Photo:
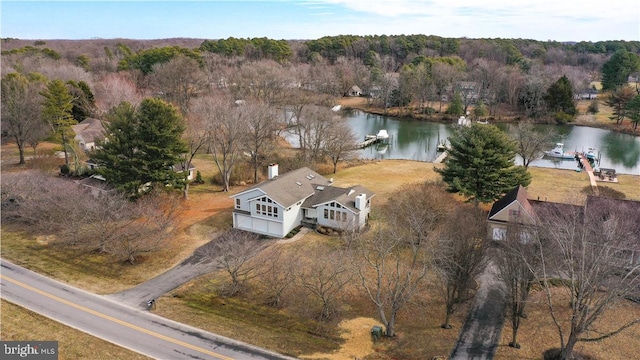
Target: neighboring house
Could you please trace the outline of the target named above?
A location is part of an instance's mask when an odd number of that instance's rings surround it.
[[[635,72],[631,74],[630,74],[627,81],[630,83],[635,83],[640,82],[640,72]]]
[[[97,196],[111,192],[115,190],[115,188],[106,182],[104,178],[98,175],[93,175],[78,181],[78,184],[91,193],[92,195]]]
[[[356,85],[353,85],[346,91],[344,95],[346,96],[353,97],[357,97],[362,95],[362,91],[361,88]]]
[[[493,205],[487,219],[487,238],[498,241],[506,239],[508,229],[510,224],[517,224],[521,241],[528,242],[531,237],[526,228],[535,226],[536,212],[543,213],[542,209],[545,208],[566,213],[579,213],[591,215],[587,218],[602,218],[602,226],[606,226],[607,221],[606,216],[593,217],[602,209],[606,209],[627,207],[630,213],[640,214],[640,201],[614,199],[589,195],[582,206],[529,199],[526,191],[523,186],[519,186],[507,194]],[[630,236],[627,243],[631,244],[628,248],[620,249],[620,261],[626,265],[640,265],[640,222],[633,222],[635,229],[627,229]]]
[[[97,162],[93,159],[88,159],[85,163],[90,170],[94,170],[98,168],[99,166]],[[181,163],[177,163],[179,164],[176,164],[171,167],[174,171],[179,173],[184,172],[186,171],[185,166],[185,165]],[[186,180],[190,181],[194,179],[194,172],[196,168],[192,165],[191,164],[188,170],[189,172]]]
[[[586,91],[580,92],[574,95],[574,99],[579,100],[593,100],[598,98],[598,91],[594,89],[591,89]]]
[[[102,120],[91,118],[87,118],[78,124],[71,126],[76,135],[74,136],[75,141],[79,144],[80,148],[86,152],[94,150],[96,146],[96,141],[104,139],[105,135],[105,129]]]
[[[186,171],[186,164],[181,163],[177,164],[176,164],[172,167],[174,171],[181,173]],[[194,175],[195,167],[196,166],[190,165],[188,171],[188,173],[187,180],[190,181],[194,179]]]
[[[305,167],[279,175],[277,164],[269,165],[269,179],[230,197],[234,199],[233,222],[233,227],[239,229],[279,238],[283,237],[299,225],[324,226],[336,229],[362,229],[368,222],[371,203],[371,199],[375,194],[369,190],[359,185],[347,188],[334,187],[332,181]]]

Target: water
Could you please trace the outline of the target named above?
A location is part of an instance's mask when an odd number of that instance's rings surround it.
[[[448,137],[452,131],[454,125],[405,119],[401,120],[384,116],[369,114],[359,111],[344,112],[345,119],[351,126],[360,142],[366,134],[375,134],[381,129],[386,129],[390,135],[388,146],[373,146],[360,150],[359,154],[362,158],[373,159],[407,159],[421,161],[433,161],[437,156],[437,144]],[[564,125],[537,125],[537,130],[553,132],[556,142],[563,142],[565,151],[585,151],[591,147],[596,148],[600,155],[599,167],[615,169],[617,173],[625,174],[640,175],[640,137],[618,133],[608,130],[578,126]],[[577,162],[573,160],[564,160],[543,158],[532,162],[530,166],[551,168],[572,169],[577,169]],[[510,125],[500,123],[499,128],[506,131]],[[517,157],[516,162],[521,164],[521,159]]]

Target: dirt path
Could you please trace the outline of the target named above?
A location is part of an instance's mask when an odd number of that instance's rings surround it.
[[[459,359],[472,359],[477,360],[492,359],[496,351],[504,321],[504,309],[506,304],[504,284],[498,278],[498,269],[491,261],[479,278],[479,288],[474,300],[474,304],[468,315],[455,347],[450,356],[450,360]]]

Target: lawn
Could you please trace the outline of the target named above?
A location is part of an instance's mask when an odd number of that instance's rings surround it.
[[[499,360],[524,359],[541,359],[543,351],[550,348],[559,347],[559,337],[557,329],[553,323],[545,298],[544,291],[539,290],[532,293],[526,307],[527,319],[522,319],[518,335],[518,342],[522,349],[515,349],[508,346],[512,336],[511,325],[507,319],[497,351],[494,359]],[[576,351],[593,356],[597,359],[608,360],[620,360],[637,359],[640,346],[640,323],[611,338],[596,342],[587,343],[579,342],[576,347]],[[598,329],[611,331],[613,325],[623,324],[635,318],[640,318],[640,305],[629,301],[624,301],[606,312],[605,312],[598,323],[602,327]],[[566,320],[569,312],[567,299],[565,307],[559,306],[559,312]],[[562,296],[558,289],[553,289],[558,297]],[[597,333],[592,333],[588,336],[597,336]]]

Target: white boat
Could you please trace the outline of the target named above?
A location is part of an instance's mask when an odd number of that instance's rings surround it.
[[[471,120],[467,118],[463,115],[464,116],[460,116],[458,120],[458,125],[465,126],[470,126],[471,124]]]
[[[331,110],[335,112],[337,112],[341,110],[342,108],[342,106],[340,105],[336,105],[334,106],[333,106]]]
[[[587,159],[592,160],[596,160],[597,158],[597,152],[595,148],[588,148],[586,155]]]
[[[379,140],[387,140],[389,137],[389,135],[387,131],[388,130],[382,129],[376,134],[376,138]]]
[[[563,159],[574,159],[575,155],[573,154],[564,152],[564,144],[562,143],[556,143],[556,147],[554,149],[547,151],[544,152],[544,155],[548,157],[558,158]]]

